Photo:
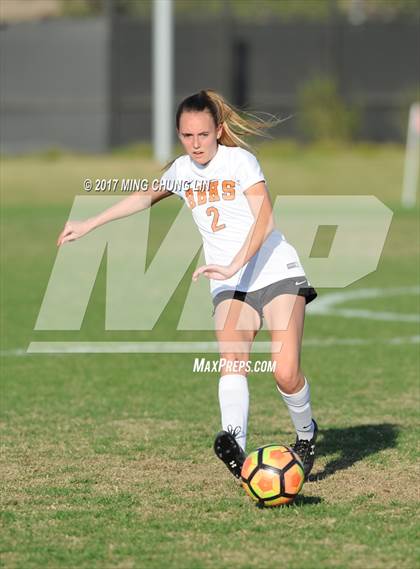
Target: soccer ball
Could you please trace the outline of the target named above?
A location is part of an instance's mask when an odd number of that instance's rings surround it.
[[[273,444],[264,446],[249,454],[244,462],[241,473],[242,484],[246,492],[259,506],[270,507],[291,503],[302,488],[304,481],[304,474],[302,462],[296,453],[289,447]]]

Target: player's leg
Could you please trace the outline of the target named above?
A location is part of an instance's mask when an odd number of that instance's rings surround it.
[[[219,345],[221,368],[221,376],[219,382],[219,400],[221,415],[222,429],[216,437],[214,447],[216,454],[236,477],[239,478],[242,465],[246,457],[245,452],[248,419],[249,397],[246,368],[253,340],[260,326],[260,317],[256,310],[246,303],[235,299],[227,299],[218,304],[215,310],[215,322],[216,334]]]
[[[287,406],[296,432],[296,441],[293,447],[299,455],[304,463],[305,475],[307,477],[313,466],[317,433],[317,426],[312,414],[309,383],[305,377],[300,366],[300,356],[304,325],[305,309],[306,302],[304,297],[290,294],[281,294],[265,305],[263,311],[272,340],[272,359],[276,366],[274,374],[278,390]]]

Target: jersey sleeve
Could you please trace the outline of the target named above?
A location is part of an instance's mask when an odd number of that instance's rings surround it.
[[[239,161],[237,173],[237,178],[239,181],[239,188],[242,193],[258,182],[265,181],[265,177],[257,159],[253,154],[244,150]]]
[[[163,174],[160,179],[159,185],[160,189],[165,190],[171,192],[181,199],[182,197],[180,189],[179,170],[177,162],[179,162],[177,158],[171,165]]]
[[[177,170],[176,159],[167,170],[163,174],[160,178],[160,186],[169,191],[173,192],[176,186],[175,182],[177,178]]]

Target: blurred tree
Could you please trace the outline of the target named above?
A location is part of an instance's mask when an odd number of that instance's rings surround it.
[[[152,13],[152,4],[153,0],[114,0],[116,9],[118,13],[134,17],[150,18]]]
[[[95,15],[99,14],[103,12],[103,6],[104,0],[60,0],[61,4],[61,10],[63,16],[77,17],[81,17]]]
[[[342,99],[339,94],[336,82],[330,77],[323,77],[319,76],[306,82],[298,89],[298,113],[297,117],[299,128],[306,139],[310,141],[339,141],[346,142],[354,139],[360,124],[360,109],[350,108]]]

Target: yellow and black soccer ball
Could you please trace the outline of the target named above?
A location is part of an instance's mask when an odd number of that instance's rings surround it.
[[[290,504],[302,488],[304,481],[303,465],[298,455],[289,447],[281,445],[270,444],[259,448],[248,455],[243,465],[241,473],[242,484],[247,494],[260,506],[269,507]]]

